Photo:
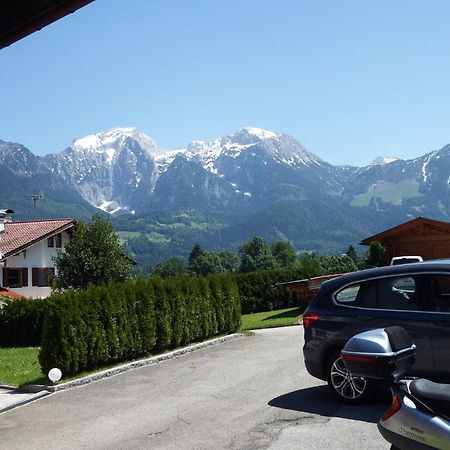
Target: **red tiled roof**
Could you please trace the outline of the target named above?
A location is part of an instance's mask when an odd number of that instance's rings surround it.
[[[9,222],[5,223],[4,233],[0,233],[0,251],[3,257],[8,257],[30,246],[39,241],[73,226],[75,223],[75,219],[57,219],[53,220],[28,221],[18,222]]]
[[[23,298],[23,296],[14,292],[8,290],[3,288],[0,288],[0,297],[9,298],[13,300],[19,300]]]

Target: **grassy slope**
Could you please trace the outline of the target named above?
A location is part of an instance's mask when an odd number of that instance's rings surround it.
[[[286,326],[297,325],[302,314],[302,313],[300,308],[290,308],[286,309],[242,315],[242,324],[241,329],[246,330],[266,328]]]
[[[421,195],[419,191],[420,184],[415,180],[406,179],[396,183],[386,181],[370,187],[368,191],[362,194],[355,196],[350,205],[357,207],[360,206],[368,206],[372,197],[379,197],[382,201],[396,205],[401,205],[404,199],[418,197]]]
[[[3,384],[17,386],[33,383],[44,377],[39,364],[38,359],[39,347],[32,347],[30,348],[0,348],[0,384]]]

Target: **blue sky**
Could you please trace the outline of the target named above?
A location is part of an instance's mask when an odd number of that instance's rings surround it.
[[[443,0],[276,0],[97,0],[79,11],[0,51],[0,81],[2,100],[0,115],[0,139],[24,144],[35,154],[57,153],[68,146],[74,138],[120,126],[135,126],[165,148],[184,146],[192,140],[211,140],[248,125],[293,135],[310,151],[332,164],[366,165],[381,154],[408,158],[417,157],[450,143],[450,2]]]

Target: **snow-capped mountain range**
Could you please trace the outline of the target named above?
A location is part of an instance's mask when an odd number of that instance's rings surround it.
[[[22,145],[0,141],[0,175],[2,180],[9,180],[9,186],[17,186],[18,192],[43,191],[64,204],[67,197],[73,203],[80,203],[112,213],[118,212],[141,213],[199,208],[225,214],[241,214],[254,212],[282,200],[315,200],[346,208],[360,208],[369,206],[380,211],[401,206],[404,216],[432,214],[436,218],[448,218],[448,192],[450,169],[450,146],[412,160],[403,160],[392,157],[380,157],[370,165],[362,168],[333,166],[307,150],[292,136],[252,127],[244,127],[231,136],[220,137],[211,142],[195,141],[183,148],[163,150],[151,138],[134,128],[118,128],[75,139],[72,144],[60,153],[40,157],[34,155]],[[2,199],[4,206],[20,210],[20,205],[5,204],[12,200],[10,196]]]
[[[163,150],[149,137],[133,128],[116,128],[111,130],[75,139],[72,144],[61,153],[40,158],[34,157],[41,166],[50,169],[53,178],[63,180],[74,188],[83,199],[93,206],[109,212],[125,211],[139,212],[183,206],[184,199],[190,198],[186,207],[212,203],[219,207],[233,208],[253,197],[259,199],[269,194],[274,189],[273,182],[267,183],[268,179],[278,180],[280,184],[292,178],[294,173],[301,172],[303,180],[310,178],[313,183],[315,171],[329,171],[329,165],[305,149],[292,137],[257,128],[242,128],[233,135],[216,139],[212,142],[194,141],[184,148]],[[16,174],[32,173],[25,163],[19,171],[12,166]],[[293,179],[294,186],[300,184]]]

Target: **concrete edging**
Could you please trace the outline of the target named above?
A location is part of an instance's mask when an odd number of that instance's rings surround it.
[[[122,373],[133,369],[150,365],[181,356],[185,354],[211,346],[239,337],[244,335],[240,333],[235,333],[229,335],[223,336],[196,344],[191,345],[162,354],[124,364],[116,367],[100,371],[90,375],[60,384],[50,385],[28,385],[21,388],[21,392],[35,392],[46,391],[50,393],[86,384]]]
[[[36,394],[31,397],[25,398],[21,400],[17,400],[6,405],[7,406],[1,406],[0,404],[0,414],[2,413],[23,405],[27,404],[51,394],[52,393],[46,390],[41,390],[41,391],[36,393]],[[3,384],[0,388],[4,388]],[[17,390],[17,388],[13,388],[13,390]]]

